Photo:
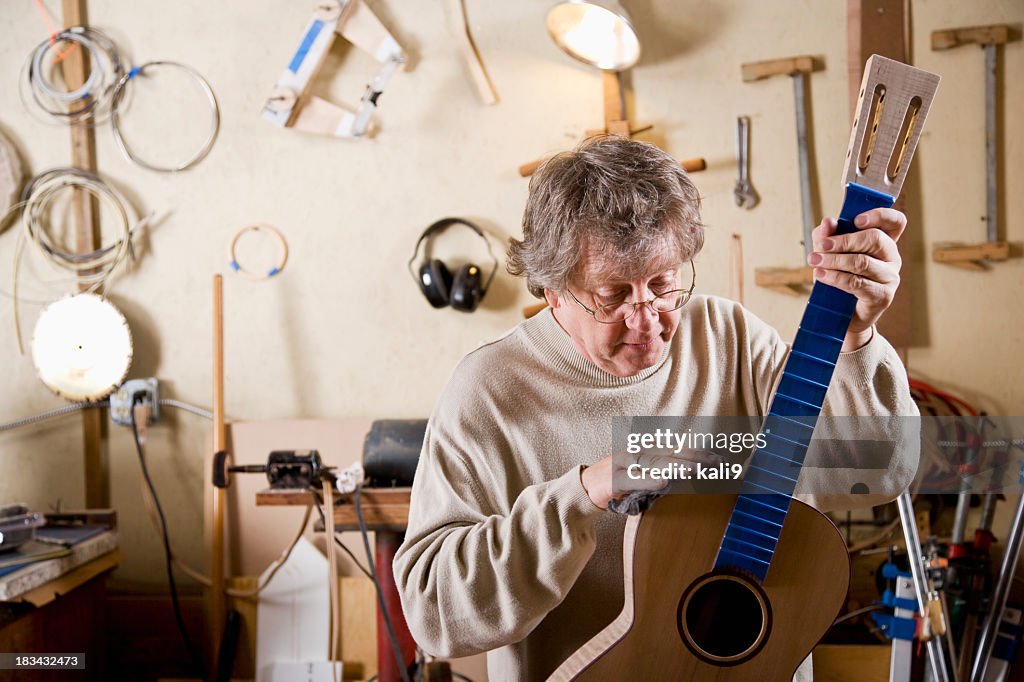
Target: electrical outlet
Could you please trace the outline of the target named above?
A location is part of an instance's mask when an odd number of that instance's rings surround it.
[[[143,400],[150,408],[148,424],[158,421],[159,412],[158,380],[154,378],[146,378],[144,379],[131,379],[123,383],[109,398],[111,419],[114,423],[124,426],[132,426],[132,416],[131,411],[134,405],[136,395],[143,394]]]

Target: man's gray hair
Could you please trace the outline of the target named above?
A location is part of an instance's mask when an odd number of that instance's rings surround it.
[[[507,255],[507,270],[515,276],[525,275],[530,292],[541,299],[545,289],[562,292],[578,272],[584,255],[601,258],[613,274],[630,280],[645,273],[654,259],[675,254],[681,264],[697,255],[703,244],[703,228],[700,217],[700,199],[698,191],[678,162],[654,145],[614,135],[602,135],[585,140],[573,150],[559,153],[544,163],[532,177],[523,218],[523,240],[510,239]]]

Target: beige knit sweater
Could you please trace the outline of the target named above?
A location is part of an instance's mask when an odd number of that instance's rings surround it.
[[[695,297],[683,310],[680,327],[661,362],[629,379],[610,376],[582,356],[548,310],[522,323],[501,338],[469,354],[460,362],[439,398],[429,422],[415,481],[406,540],[395,557],[394,568],[408,625],[418,644],[428,653],[452,658],[487,651],[490,680],[542,680],[578,647],[617,616],[623,604],[621,543],[624,518],[594,506],[580,483],[580,465],[592,463],[611,453],[612,417],[622,415],[763,415],[788,351],[778,333],[734,302],[712,297]],[[909,395],[905,371],[891,346],[877,334],[865,347],[841,356],[824,411],[836,415],[917,414]],[[917,467],[916,454],[895,460],[873,491],[892,498],[908,483]]]

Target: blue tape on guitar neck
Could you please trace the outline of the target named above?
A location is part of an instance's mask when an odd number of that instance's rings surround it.
[[[892,206],[895,200],[893,196],[852,182],[847,184],[844,203],[840,213],[839,220],[852,224],[856,216],[869,210],[882,207],[887,208]]]
[[[764,516],[767,506],[786,515],[800,470],[857,302],[856,297],[822,282],[816,281],[762,429],[771,436],[764,447],[756,449],[748,465],[747,473],[715,563],[716,568],[732,567],[748,571],[762,581],[766,578],[782,527],[781,522],[766,529],[757,525],[757,519]],[[837,235],[858,231],[853,222],[856,216],[871,209],[892,207],[894,196],[849,182],[838,222]],[[787,475],[780,475],[776,461],[782,459],[788,460]],[[890,627],[904,634],[908,625],[894,621]]]

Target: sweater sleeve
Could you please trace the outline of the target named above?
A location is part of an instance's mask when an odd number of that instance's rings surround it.
[[[920,447],[919,434],[919,411],[911,396],[906,371],[896,351],[887,340],[875,331],[870,341],[857,350],[841,353],[822,410],[825,420],[823,433],[816,433],[816,438],[835,438],[835,446],[814,451],[801,475],[797,498],[823,511],[836,511],[880,505],[893,500],[910,484],[917,471]],[[857,417],[848,421],[842,417]]]
[[[502,461],[512,446],[502,438],[499,425],[478,412],[476,397],[453,389],[450,382],[430,419],[413,486],[408,528],[404,542],[394,557],[394,570],[407,622],[416,642],[430,654],[456,658],[522,641],[564,598],[588,562],[595,548],[594,519],[603,512],[591,502],[580,480],[581,467],[574,467],[556,479],[517,490]]]
[[[876,330],[868,343],[858,349],[840,354],[825,400],[814,440],[834,437],[842,444],[842,435],[828,434],[827,429],[853,429],[858,440],[875,442],[870,451],[854,446],[829,449],[811,447],[800,475],[795,497],[822,511],[834,511],[875,506],[895,499],[911,482],[917,470],[919,455],[919,412],[911,397],[906,373],[897,352]],[[788,358],[789,349],[772,327],[745,311],[745,330],[751,366],[752,381],[762,415],[767,413]],[[860,419],[843,421],[831,417],[855,417]]]

